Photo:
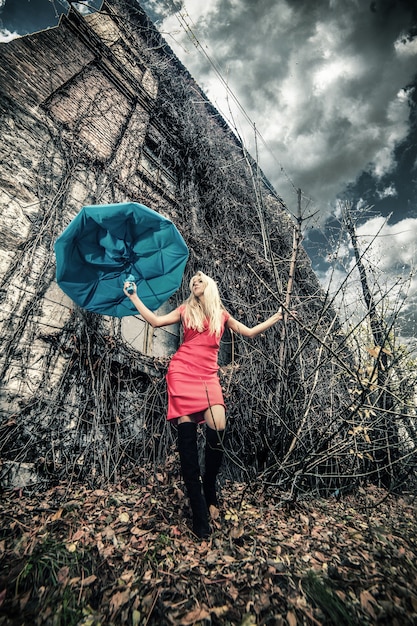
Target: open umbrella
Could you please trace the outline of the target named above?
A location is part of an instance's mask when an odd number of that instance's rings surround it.
[[[139,203],[130,202],[117,204],[84,206],[55,242],[56,268],[56,278],[60,287],[72,300],[85,309],[107,315],[121,317],[138,312],[123,292],[123,283],[132,275],[136,284],[139,296],[148,308],[155,310],[179,288],[188,256],[188,249],[182,237],[173,223],[155,211]]]

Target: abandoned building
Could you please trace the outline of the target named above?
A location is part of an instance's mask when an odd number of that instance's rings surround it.
[[[217,281],[224,304],[233,316],[251,326],[286,302],[299,311],[301,323],[284,325],[252,341],[225,335],[219,362],[230,427],[230,454],[224,472],[239,479],[263,470],[269,482],[290,485],[322,480],[327,471],[331,483],[340,471],[338,455],[329,458],[326,451],[333,446],[342,459],[349,442],[342,423],[348,394],[338,354],[339,326],[326,301],[283,202],[237,138],[134,0],[104,0],[99,11],[83,16],[72,7],[56,27],[0,45],[1,170],[0,175],[1,376],[0,409],[1,449],[3,478],[17,467],[27,469],[27,480],[51,480],[70,475],[88,480],[117,480],[125,472],[148,463],[163,463],[174,445],[172,430],[165,423],[165,372],[168,359],[179,343],[179,328],[152,329],[138,315],[119,319],[91,313],[74,305],[55,282],[54,242],[82,206],[132,201],[142,203],[170,219],[180,231],[190,251],[183,285],[162,309],[172,309],[188,296],[188,280],[199,268]]]

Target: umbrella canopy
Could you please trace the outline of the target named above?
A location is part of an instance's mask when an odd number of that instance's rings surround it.
[[[155,211],[139,203],[130,202],[117,204],[84,206],[55,242],[56,268],[56,279],[62,290],[78,305],[88,310],[107,315],[121,317],[138,312],[123,292],[123,283],[133,274],[139,297],[149,309],[155,310],[175,292],[180,285],[188,256],[188,249],[181,235],[173,223]]]

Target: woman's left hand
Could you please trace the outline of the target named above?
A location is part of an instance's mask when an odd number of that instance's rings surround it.
[[[291,310],[287,311],[287,319],[298,319],[298,314],[296,310]],[[280,315],[281,316],[280,319],[283,320],[285,314],[282,307],[280,307],[278,311],[278,312]]]

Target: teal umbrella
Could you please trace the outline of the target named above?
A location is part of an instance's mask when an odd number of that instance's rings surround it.
[[[172,222],[155,211],[139,203],[130,202],[117,204],[84,206],[55,242],[56,268],[56,279],[62,290],[78,305],[88,310],[110,316],[123,317],[138,312],[123,292],[123,283],[133,275],[139,296],[148,308],[155,310],[169,298],[180,286],[188,256],[188,249],[180,233]]]

